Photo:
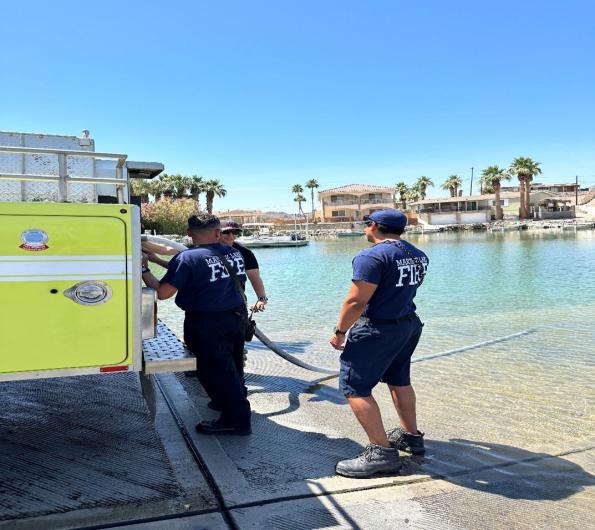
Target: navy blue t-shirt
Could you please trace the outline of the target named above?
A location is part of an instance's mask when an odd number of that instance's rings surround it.
[[[215,249],[226,257],[228,267],[233,267],[240,281],[245,283],[246,279],[244,260],[241,253],[234,248],[218,243],[191,248],[181,252],[170,260],[167,271],[160,283],[168,283],[179,290],[174,301],[183,311],[205,311],[214,312],[231,310],[244,305],[244,300],[238,292],[234,281],[223,265],[221,259],[212,249]]]
[[[401,240],[397,241],[390,240],[378,243],[360,252],[353,260],[353,281],[361,280],[378,285],[363,314],[370,318],[395,319],[415,311],[416,307],[413,301],[420,281],[420,271],[427,271],[428,259],[424,253],[409,243]]]

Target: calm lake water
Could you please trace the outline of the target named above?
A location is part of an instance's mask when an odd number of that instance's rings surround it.
[[[595,344],[595,231],[567,232],[560,231],[487,233],[483,232],[444,233],[410,236],[409,240],[426,252],[430,260],[427,277],[416,298],[419,314],[426,326],[416,355],[425,355],[475,343],[530,329],[532,333],[520,338],[449,357],[457,361],[425,361],[437,368],[425,372],[439,384],[442,379],[459,379],[461,372],[477,373],[487,366],[491,369],[477,379],[485,390],[500,395],[521,390],[522,396],[539,396],[539,401],[549,403],[542,413],[550,418],[553,408],[560,407],[559,396],[566,395],[572,407],[579,406],[575,414],[563,413],[572,417],[565,426],[585,435],[590,431],[589,420],[595,382],[593,363]],[[308,361],[329,367],[337,367],[337,353],[326,343],[336,322],[340,305],[349,287],[352,257],[369,243],[363,238],[354,240],[312,241],[309,246],[300,248],[255,249],[269,299],[266,312],[257,316],[258,325],[271,339],[283,343]],[[170,300],[160,304],[160,315],[175,331],[181,331],[182,315]]]

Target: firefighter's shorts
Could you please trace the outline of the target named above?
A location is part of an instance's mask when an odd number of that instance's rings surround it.
[[[379,323],[373,324],[369,321],[363,320],[358,321],[351,329],[341,356],[340,379],[340,388],[347,397],[367,397],[371,395],[372,390],[380,381],[393,386],[406,386],[410,384],[410,369],[411,357],[420,339],[423,325],[417,315],[413,314],[394,323]]]

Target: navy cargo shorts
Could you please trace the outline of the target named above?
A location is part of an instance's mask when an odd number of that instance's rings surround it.
[[[351,329],[343,351],[340,357],[340,388],[347,397],[367,397],[371,395],[372,390],[380,381],[393,386],[408,386],[410,382],[410,369],[411,357],[420,339],[423,325],[417,315],[413,313],[395,323],[379,323],[373,324],[366,319],[360,319]]]

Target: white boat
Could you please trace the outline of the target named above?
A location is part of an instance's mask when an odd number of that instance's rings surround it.
[[[337,237],[361,237],[365,235],[365,233],[363,230],[349,229],[345,229],[343,230],[337,230],[336,233]]]
[[[249,248],[263,248],[286,247],[300,247],[308,245],[309,241],[305,239],[298,239],[294,236],[284,235],[279,236],[269,235],[251,235],[253,236],[240,237],[236,239],[239,244]]]
[[[297,231],[286,235],[273,233],[274,223],[243,223],[244,235],[235,239],[239,244],[249,248],[263,248],[286,247],[300,247],[308,245],[309,241],[304,237],[299,235]]]
[[[562,230],[581,230],[592,229],[595,227],[595,223],[591,222],[578,222],[574,223],[568,223],[564,224],[561,226]]]
[[[410,233],[419,234],[429,233],[442,232],[445,227],[438,225],[431,225],[419,223],[418,225],[408,225],[405,230]]]
[[[517,223],[518,224],[508,224],[492,225],[488,226],[488,230],[494,232],[518,231],[521,229],[521,225]]]

